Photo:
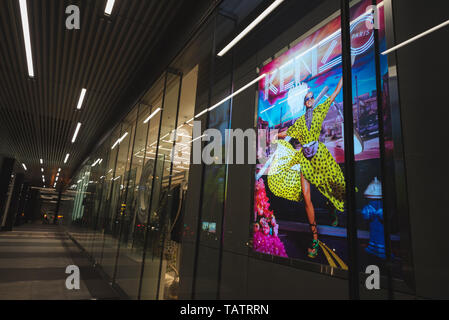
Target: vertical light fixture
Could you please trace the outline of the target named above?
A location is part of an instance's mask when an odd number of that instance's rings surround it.
[[[112,13],[115,2],[115,0],[108,0],[105,8],[105,14],[107,15],[111,15]]]
[[[43,165],[43,159],[40,159],[40,164]]]
[[[64,163],[68,163],[67,162],[69,158],[70,154],[67,154],[65,158]]]
[[[85,98],[86,92],[87,94],[87,89],[83,88],[81,91],[81,92],[78,103],[77,108],[79,110],[81,109]]]
[[[34,70],[32,52],[30,34],[28,15],[27,5],[27,1],[25,0],[19,0],[20,12],[21,14],[22,26],[26,55],[28,70],[29,77],[33,78],[35,74],[34,75]]]
[[[22,165],[25,171],[27,171],[28,170],[25,164],[23,162]]]

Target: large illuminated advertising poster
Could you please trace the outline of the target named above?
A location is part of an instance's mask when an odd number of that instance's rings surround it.
[[[304,38],[286,52],[263,67],[260,73],[268,75],[259,82],[258,103],[258,156],[268,163],[257,165],[254,201],[253,250],[261,253],[309,261],[346,270],[348,258],[345,202],[343,97],[342,92],[341,22],[338,16]],[[358,231],[360,265],[382,264],[385,259],[385,246],[383,228],[379,136],[375,59],[374,32],[371,27],[373,15],[366,12],[372,1],[362,1],[351,8],[351,32],[353,71],[353,89],[354,133],[356,168]],[[385,32],[383,6],[379,5],[379,32],[381,49],[385,49]],[[388,66],[383,57],[381,73],[384,87],[388,79]],[[395,233],[392,237],[393,256],[398,257],[394,250],[399,251],[399,236]],[[391,142],[386,140],[387,148],[391,148]],[[396,276],[400,277],[398,267]]]

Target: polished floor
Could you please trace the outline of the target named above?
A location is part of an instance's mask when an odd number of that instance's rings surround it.
[[[118,299],[119,296],[90,264],[84,253],[79,248],[67,235],[62,227],[38,224],[16,227],[13,232],[0,232],[0,300],[85,300]],[[65,283],[68,276],[65,272],[68,265],[77,265],[80,270],[80,290],[68,290]]]

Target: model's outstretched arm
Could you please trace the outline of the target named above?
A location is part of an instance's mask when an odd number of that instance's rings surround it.
[[[343,85],[343,77],[342,77],[339,82],[336,89],[335,89],[334,93],[330,96],[330,100],[331,104],[335,101],[336,98],[340,93],[342,89]]]
[[[285,131],[283,132],[278,134],[278,139],[282,140],[286,138],[287,136],[287,131]]]

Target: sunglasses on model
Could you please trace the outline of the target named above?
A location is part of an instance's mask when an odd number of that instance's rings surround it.
[[[305,103],[309,101],[310,100],[314,99],[314,96],[313,95],[305,98]]]

